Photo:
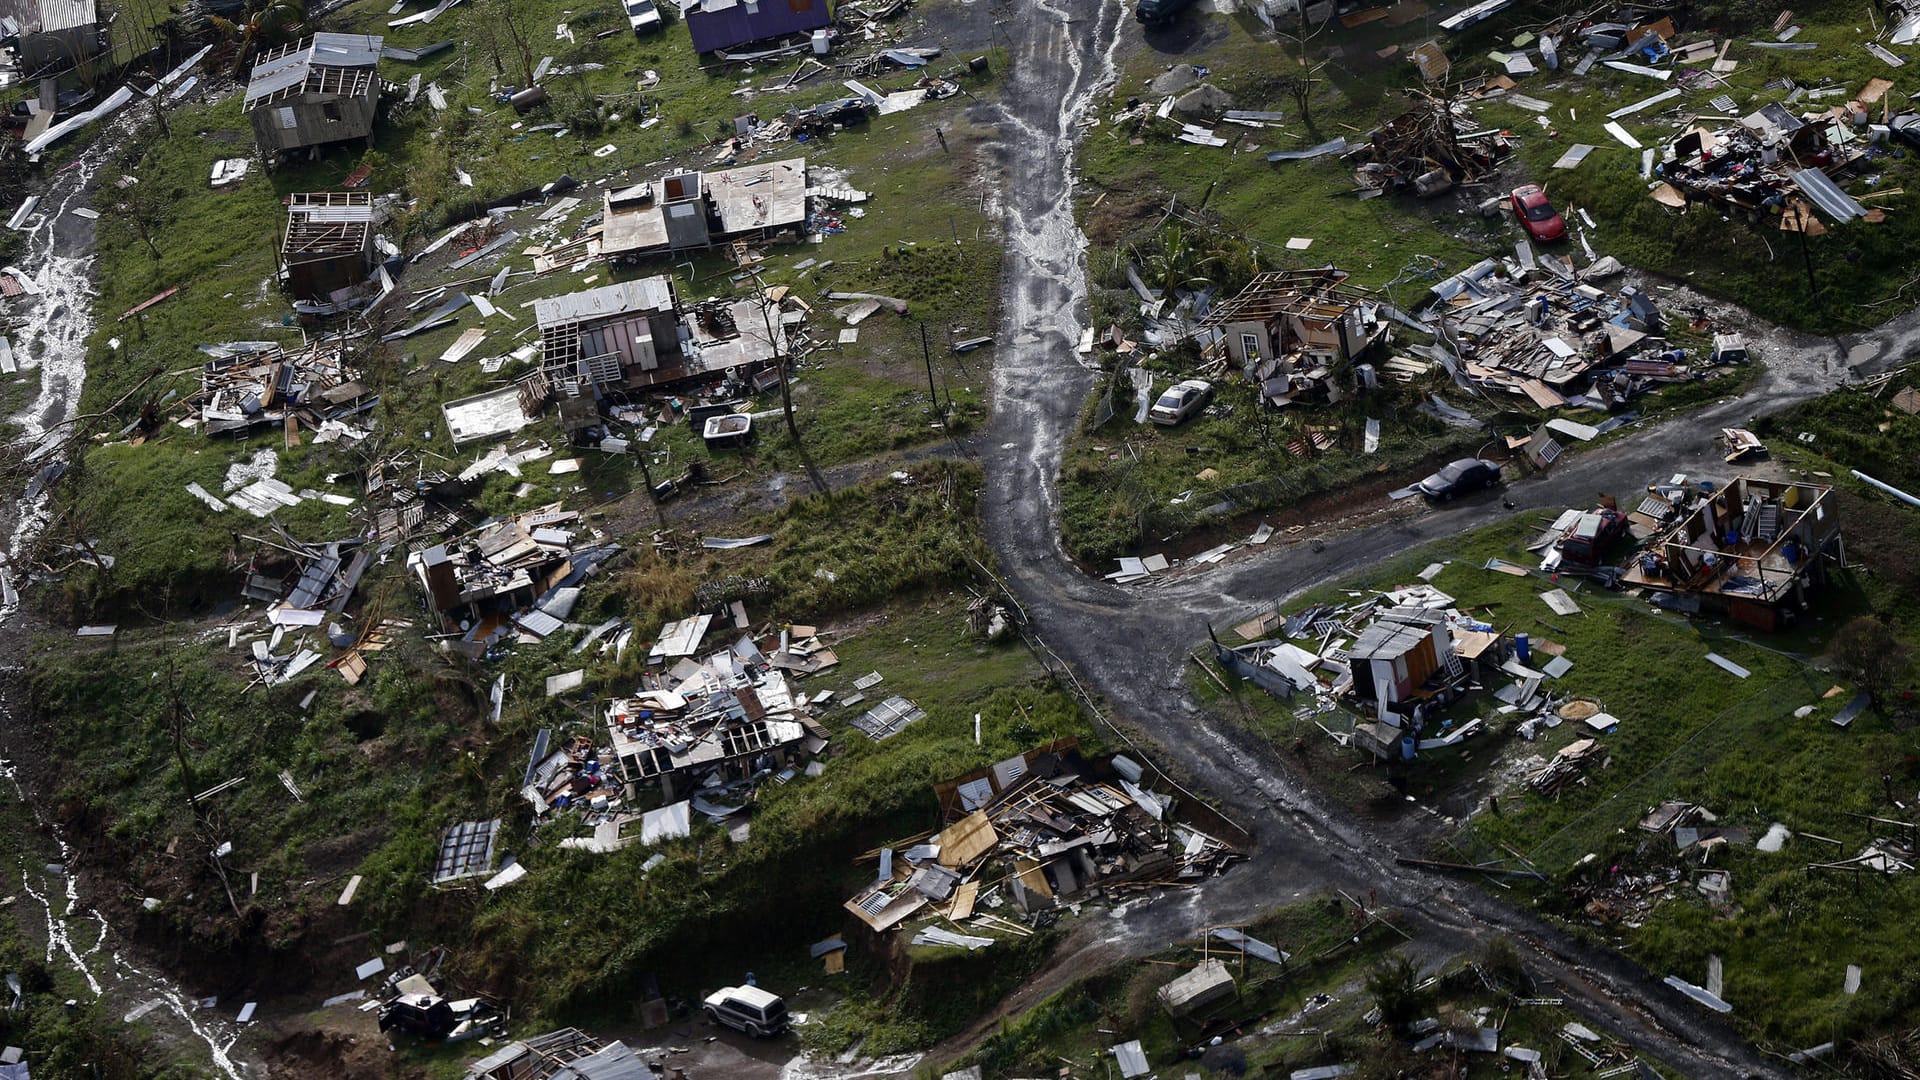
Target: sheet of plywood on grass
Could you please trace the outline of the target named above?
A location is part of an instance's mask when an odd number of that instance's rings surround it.
[[[942,866],[951,868],[970,864],[988,853],[998,841],[998,836],[987,814],[983,810],[975,811],[940,833],[936,840],[940,847],[939,861]]]

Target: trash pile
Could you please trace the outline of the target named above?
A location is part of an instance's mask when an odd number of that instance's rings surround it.
[[[359,537],[312,545],[295,540],[275,523],[273,527],[279,542],[260,540],[263,550],[250,561],[241,594],[269,605],[268,620],[276,626],[318,626],[328,612],[337,615],[343,611],[376,553]]]
[[[1478,182],[1492,175],[1512,150],[1512,142],[1500,132],[1476,128],[1471,111],[1465,104],[1447,102],[1437,95],[1415,91],[1416,106],[1375,129],[1365,145],[1351,152],[1361,162],[1353,173],[1362,197],[1410,191],[1423,198],[1440,194],[1459,184]]]
[[[359,372],[349,364],[344,342],[328,339],[291,352],[269,343],[240,343],[240,351],[218,347],[204,347],[214,356],[202,366],[202,390],[186,399],[190,414],[181,424],[209,435],[244,435],[261,426],[283,427],[292,438],[304,427],[322,442],[344,436],[356,441],[367,434],[343,421],[370,410],[379,400],[357,381]]]
[[[1051,922],[1056,907],[1096,892],[1112,896],[1125,891],[1196,882],[1220,873],[1242,856],[1233,846],[1176,819],[1174,797],[1146,790],[1141,766],[1122,755],[1094,763],[1079,756],[1077,740],[1061,740],[935,787],[949,826],[915,838],[901,852],[889,847],[867,855],[880,863],[875,881],[844,904],[847,910],[875,931],[884,933],[924,910],[954,925],[1019,935]],[[933,924],[919,928],[913,943],[974,949],[992,945],[994,938],[954,933]],[[991,912],[1009,904],[1027,919],[1027,925]]]
[[[431,1043],[451,1044],[474,1040],[504,1038],[507,1033],[506,1016],[486,999],[477,997],[451,1001],[443,996],[427,974],[418,973],[412,966],[405,966],[391,974],[384,983],[379,994],[378,1025],[381,1032],[401,1032]],[[431,954],[430,973],[438,968],[445,953],[437,949]]]

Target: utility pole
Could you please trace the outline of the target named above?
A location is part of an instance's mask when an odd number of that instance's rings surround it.
[[[931,406],[934,412],[941,412],[933,372],[928,334],[924,321],[920,321],[919,328],[929,387]]]

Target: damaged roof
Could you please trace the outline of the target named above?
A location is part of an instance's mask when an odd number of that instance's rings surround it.
[[[383,39],[377,36],[330,33],[318,33],[309,38],[263,55],[251,71],[243,104],[243,112],[306,92],[358,95],[372,85],[373,71],[379,58]],[[333,73],[350,73],[350,78]]]

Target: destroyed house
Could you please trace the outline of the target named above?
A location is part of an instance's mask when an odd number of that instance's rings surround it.
[[[943,830],[899,850],[882,849],[877,879],[850,898],[843,908],[879,934],[925,911],[959,926],[969,920],[986,929],[998,917],[976,914],[981,909],[999,907],[1002,889],[1017,911],[1034,914],[1094,887],[1116,892],[1168,883],[1193,882],[1222,870],[1239,853],[1193,824],[1172,823],[1173,799],[1144,789],[1141,767],[1123,758],[1112,759],[1112,782],[1098,778],[1096,766],[1080,758],[1076,744],[1069,741],[996,764],[987,773],[937,787],[950,822]],[[921,929],[915,944],[960,945],[938,927]]]
[[[1371,294],[1344,284],[1347,272],[1330,267],[1300,271],[1273,271],[1260,274],[1231,299],[1214,307],[1203,324],[1222,333],[1221,345],[1233,364],[1263,386],[1263,396],[1271,403],[1284,404],[1323,390],[1335,363],[1352,361],[1366,352],[1385,330],[1379,303]]]
[[[373,262],[373,208],[370,194],[364,192],[293,193],[287,199],[288,219],[281,254],[284,281],[290,293],[301,300],[324,301],[336,293],[364,282]]]
[[[202,390],[187,402],[197,413],[198,427],[207,435],[242,435],[259,426],[279,426],[293,434],[302,426],[316,430],[341,429],[343,419],[370,409],[378,401],[358,381],[358,371],[348,365],[345,348],[339,341],[323,341],[289,353],[276,346],[264,351],[214,357],[202,366]]]
[[[1363,631],[1347,651],[1353,690],[1359,701],[1374,705],[1381,722],[1398,727],[1401,716],[1420,702],[1435,698],[1465,677],[1466,669],[1454,651],[1451,624],[1443,612],[1427,608],[1397,607],[1385,611]]]
[[[1654,531],[1622,576],[1623,584],[1656,592],[1655,603],[1687,610],[1720,610],[1736,621],[1768,631],[1782,627],[1807,601],[1810,590],[1824,581],[1827,558],[1844,565],[1844,541],[1832,489],[1826,485],[1742,476],[1721,488],[1691,494],[1667,491],[1650,493],[1628,518],[1638,529]]]
[[[1621,268],[1605,259],[1578,273],[1563,257],[1535,253],[1524,240],[1517,246],[1518,262],[1487,259],[1435,283],[1432,304],[1421,316],[1459,351],[1429,350],[1461,383],[1526,399],[1541,409],[1575,403],[1608,409],[1659,383],[1692,377],[1665,352],[1664,319],[1646,291],[1628,285],[1611,292],[1593,283]]]
[[[653,255],[697,249],[732,241],[764,242],[784,233],[798,241],[807,217],[807,171],[805,158],[793,158],[714,172],[687,171],[669,174],[656,182],[647,182],[605,193],[600,254],[622,262]]]
[[[101,52],[99,23],[94,0],[0,0],[0,41],[12,40],[18,68],[24,74],[52,74],[72,70]]]
[[[702,53],[732,49],[738,46],[790,34],[807,33],[829,26],[832,20],[828,0],[681,0],[680,7],[696,51]]]
[[[630,374],[646,377],[680,368],[683,355],[677,298],[670,278],[655,276],[534,301],[534,310],[541,337],[541,372],[551,384],[577,394],[594,397],[602,390],[625,386]]]
[[[535,317],[541,332],[542,365],[537,377],[539,396],[557,392],[566,401],[748,371],[776,360],[784,350],[791,330],[804,320],[804,314],[777,308],[770,296],[700,302],[683,316],[669,278],[653,277],[535,301]],[[521,414],[536,415],[538,404],[521,395]]]
[[[749,779],[756,772],[784,767],[812,734],[803,722],[769,716],[754,687],[714,691],[679,715],[667,715],[625,698],[611,703],[607,714],[611,743],[618,769],[630,797],[636,797],[641,784],[658,782],[664,800],[682,797],[703,779],[717,775],[724,781]]]
[[[270,163],[283,152],[371,136],[381,88],[376,69],[382,46],[382,37],[320,32],[305,40],[268,51],[254,63],[242,106],[252,125],[259,150]]]
[[[1814,206],[1839,222],[1866,215],[1868,211],[1833,183],[1863,160],[1866,141],[1847,119],[1868,112],[1866,104],[1856,100],[1843,107],[1797,115],[1778,103],[1770,103],[1717,131],[1693,126],[1666,146],[1658,174],[1663,182],[1651,188],[1654,200],[1678,208],[1693,200],[1720,202],[1739,210],[1780,215],[1780,228],[1817,235],[1825,229],[1810,216]]]
[[[575,544],[579,514],[552,506],[506,519],[497,519],[455,539],[416,550],[407,559],[448,631],[462,633],[461,644],[478,649],[510,634],[522,640],[540,641],[563,628],[584,580],[620,550],[618,544]]]

